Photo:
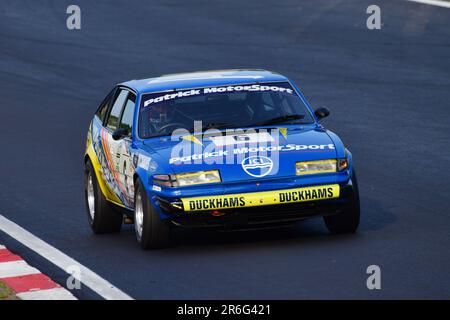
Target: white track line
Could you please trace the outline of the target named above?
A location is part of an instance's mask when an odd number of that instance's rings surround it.
[[[70,292],[63,288],[55,288],[51,289],[35,291],[30,291],[16,294],[20,299],[25,300],[77,300]]]
[[[1,278],[5,278],[23,276],[33,274],[38,274],[41,272],[40,271],[28,265],[25,261],[21,260],[17,261],[6,262],[0,263],[0,274]]]
[[[437,0],[405,0],[407,1],[420,3],[430,5],[438,6],[448,8],[450,8],[450,2]]]
[[[0,216],[0,230],[4,232],[46,259],[66,272],[69,268],[78,267],[81,273],[74,273],[72,276],[104,298],[110,300],[133,300],[130,296],[120,290],[88,268],[82,265],[59,250],[55,248],[8,219],[1,215]]]

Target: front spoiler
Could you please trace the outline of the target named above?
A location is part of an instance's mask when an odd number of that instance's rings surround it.
[[[197,211],[214,210],[233,209],[286,204],[329,199],[338,198],[340,193],[340,187],[337,183],[332,185],[324,185],[308,187],[277,190],[222,195],[218,196],[192,197],[181,199],[184,211]]]
[[[248,193],[242,194],[224,195],[212,197],[194,197],[170,201],[159,199],[159,204],[170,216],[169,221],[178,226],[189,227],[231,227],[267,224],[288,223],[312,217],[319,216],[338,214],[353,200],[354,192],[351,180],[346,184],[323,185],[310,187]],[[235,207],[224,208],[223,203],[218,207],[204,209],[204,205],[199,202],[214,199],[221,199],[237,197],[238,199],[244,195],[244,202],[236,201],[232,202]],[[326,194],[322,192],[318,193],[318,190],[327,190]],[[314,190],[316,190],[314,198],[311,198]],[[195,210],[183,210],[187,207]],[[212,211],[221,215],[212,215]],[[309,195],[304,193],[308,191]]]

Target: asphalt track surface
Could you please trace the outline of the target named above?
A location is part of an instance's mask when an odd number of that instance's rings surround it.
[[[78,1],[82,15],[82,30],[69,32],[66,27],[66,9],[73,1],[4,1],[0,1],[0,213],[80,262],[135,298],[215,299],[404,298],[450,298],[450,292],[450,169],[450,9],[397,0],[376,2],[381,8],[382,30],[366,29],[366,9],[373,1],[154,1]],[[357,235],[329,236],[320,218],[304,222],[290,229],[229,233],[205,231],[176,231],[174,247],[165,250],[142,252],[136,243],[132,227],[128,226],[119,234],[94,236],[88,227],[83,200],[82,162],[87,126],[98,104],[115,83],[167,73],[240,67],[272,69],[286,75],[296,82],[314,107],[326,106],[333,111],[325,125],[340,135],[353,154],[360,184],[362,219]],[[0,241],[21,252],[44,271],[62,281],[64,276],[43,259],[34,255],[6,235],[0,233]],[[382,273],[382,290],[368,290],[366,268],[373,264],[380,265]],[[77,295],[82,298],[96,297],[92,293],[82,289]]]

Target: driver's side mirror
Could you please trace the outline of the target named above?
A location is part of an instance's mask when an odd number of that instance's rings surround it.
[[[112,137],[115,140],[119,140],[125,137],[129,134],[127,129],[121,128],[120,128],[113,132]]]
[[[320,107],[313,112],[320,121],[321,119],[327,117],[330,113],[329,109],[325,107]]]

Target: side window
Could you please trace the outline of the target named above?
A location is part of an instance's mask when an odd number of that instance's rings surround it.
[[[128,90],[120,90],[112,106],[106,125],[106,127],[113,131],[115,131],[118,127],[120,117],[123,105],[128,94]]]
[[[129,135],[131,135],[135,106],[135,95],[131,93],[130,93],[126,102],[119,127],[127,130]]]
[[[108,108],[112,96],[115,91],[115,89],[113,89],[104,99],[100,105],[96,112],[96,114],[102,121],[103,122],[105,118]]]

